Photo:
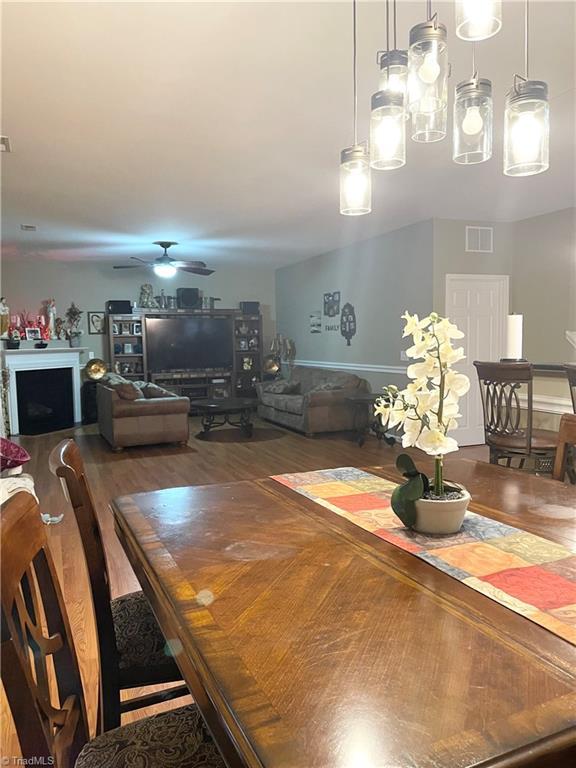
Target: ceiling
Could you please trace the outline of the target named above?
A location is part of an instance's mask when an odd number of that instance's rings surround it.
[[[296,261],[430,217],[507,222],[574,205],[575,136],[574,47],[575,2],[531,2],[531,76],[549,82],[551,101],[551,168],[546,174],[520,180],[502,175],[503,102],[514,72],[523,68],[523,4],[505,1],[503,29],[497,36],[476,46],[479,73],[493,80],[495,97],[495,156],[489,163],[465,168],[451,162],[451,140],[425,146],[409,142],[407,167],[374,175],[373,214],[353,219],[338,214],[338,166],[340,149],[352,143],[351,36],[351,2],[196,3],[5,3],[3,10],[3,133],[10,137],[14,152],[3,156],[3,251],[6,258],[125,261],[130,255],[157,256],[152,240],[173,239],[182,243],[176,254],[217,264],[246,263],[275,266]],[[367,135],[370,96],[378,84],[374,52],[385,45],[384,2],[358,3],[360,137]],[[452,3],[433,4],[448,26],[452,75],[450,90],[471,71],[471,46],[455,38]],[[398,2],[399,42],[406,46],[408,27],[424,19],[425,2]],[[20,224],[36,224],[37,232],[21,232]]]

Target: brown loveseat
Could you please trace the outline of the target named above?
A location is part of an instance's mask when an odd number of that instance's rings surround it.
[[[116,451],[129,446],[163,443],[186,443],[189,436],[188,418],[190,405],[188,398],[178,396],[166,390],[156,389],[153,397],[147,398],[142,388],[142,394],[135,399],[123,399],[111,382],[99,383],[97,393],[99,432]],[[139,382],[140,388],[146,385]]]
[[[303,432],[310,436],[316,433],[350,430],[364,426],[355,422],[355,408],[346,398],[352,395],[371,392],[367,381],[353,374],[325,369],[300,366],[295,366],[288,381],[278,381],[258,384],[257,389],[259,402],[258,415],[265,419]]]

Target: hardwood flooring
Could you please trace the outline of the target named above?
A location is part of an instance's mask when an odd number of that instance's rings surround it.
[[[191,440],[186,448],[171,445],[131,448],[119,453],[112,452],[93,426],[34,437],[23,437],[18,440],[33,457],[26,470],[35,477],[36,490],[43,510],[55,514],[65,511],[63,522],[49,528],[50,545],[61,580],[79,658],[92,730],[94,726],[98,675],[94,625],[86,571],[77,527],[64,499],[58,480],[48,471],[48,456],[53,447],[65,437],[74,437],[80,447],[97,507],[102,528],[114,597],[140,588],[116,537],[108,504],[111,498],[129,493],[189,485],[198,485],[261,477],[274,474],[342,466],[368,466],[388,462],[399,450],[369,436],[362,449],[346,435],[336,434],[311,439],[262,421],[256,421],[253,439],[243,438],[237,429],[214,430],[207,442],[193,438],[200,428],[199,420],[191,419]],[[2,756],[20,756],[3,690],[0,705],[2,724],[0,732]],[[482,446],[462,449],[464,457],[488,460],[487,449]],[[176,704],[170,702],[165,705],[125,715],[123,723]],[[185,703],[185,699],[179,699],[177,705]]]

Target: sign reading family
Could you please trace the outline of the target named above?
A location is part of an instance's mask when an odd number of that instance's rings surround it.
[[[353,305],[348,302],[341,306],[341,291],[325,292],[323,298],[323,312],[316,310],[312,311],[309,316],[311,334],[321,334],[323,330],[327,332],[333,331],[338,332],[345,338],[348,346],[350,346],[352,337],[356,334],[357,326],[355,309]],[[322,326],[322,315],[332,321],[325,321]]]

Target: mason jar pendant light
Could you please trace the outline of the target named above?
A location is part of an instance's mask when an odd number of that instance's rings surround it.
[[[459,38],[468,41],[479,41],[490,38],[499,32],[502,26],[502,0],[455,0],[455,13],[456,33]]]
[[[460,164],[476,164],[490,160],[492,153],[493,115],[492,85],[490,80],[478,78],[475,63],[475,52],[473,44],[473,74],[471,78],[458,84],[456,88],[453,118],[453,161]]]
[[[379,170],[391,170],[404,166],[406,158],[405,92],[397,88],[388,87],[378,91],[372,96],[371,105],[370,132],[371,168]],[[392,53],[389,49],[389,0],[386,0],[386,15],[387,49],[383,56]],[[391,85],[390,75],[387,79],[387,86]]]
[[[437,15],[431,16],[431,2],[427,0],[428,21],[414,26],[410,31],[410,41],[408,55],[408,104],[412,119],[412,139],[418,142],[432,142],[441,140],[446,136],[447,126],[447,80],[448,76],[447,37],[446,27],[437,21]]]
[[[406,50],[397,50],[397,23],[396,0],[393,0],[393,50],[390,50],[389,41],[389,2],[387,0],[386,5],[386,24],[387,46],[385,51],[378,51],[378,59],[380,70],[379,91],[387,91],[395,95],[400,94],[404,97],[404,107],[407,107],[406,101],[407,91],[408,61],[408,55]]]
[[[341,153],[340,170],[340,214],[354,216],[366,214],[371,212],[371,177],[369,153],[366,144],[358,143],[357,132],[357,45],[356,22],[356,0],[353,1],[353,120],[354,144],[350,147],[343,149]]]
[[[506,96],[504,127],[504,174],[510,176],[526,176],[540,174],[549,168],[549,119],[548,86],[544,81],[529,80],[529,25],[528,0],[525,1],[525,77],[515,75],[513,87]]]

